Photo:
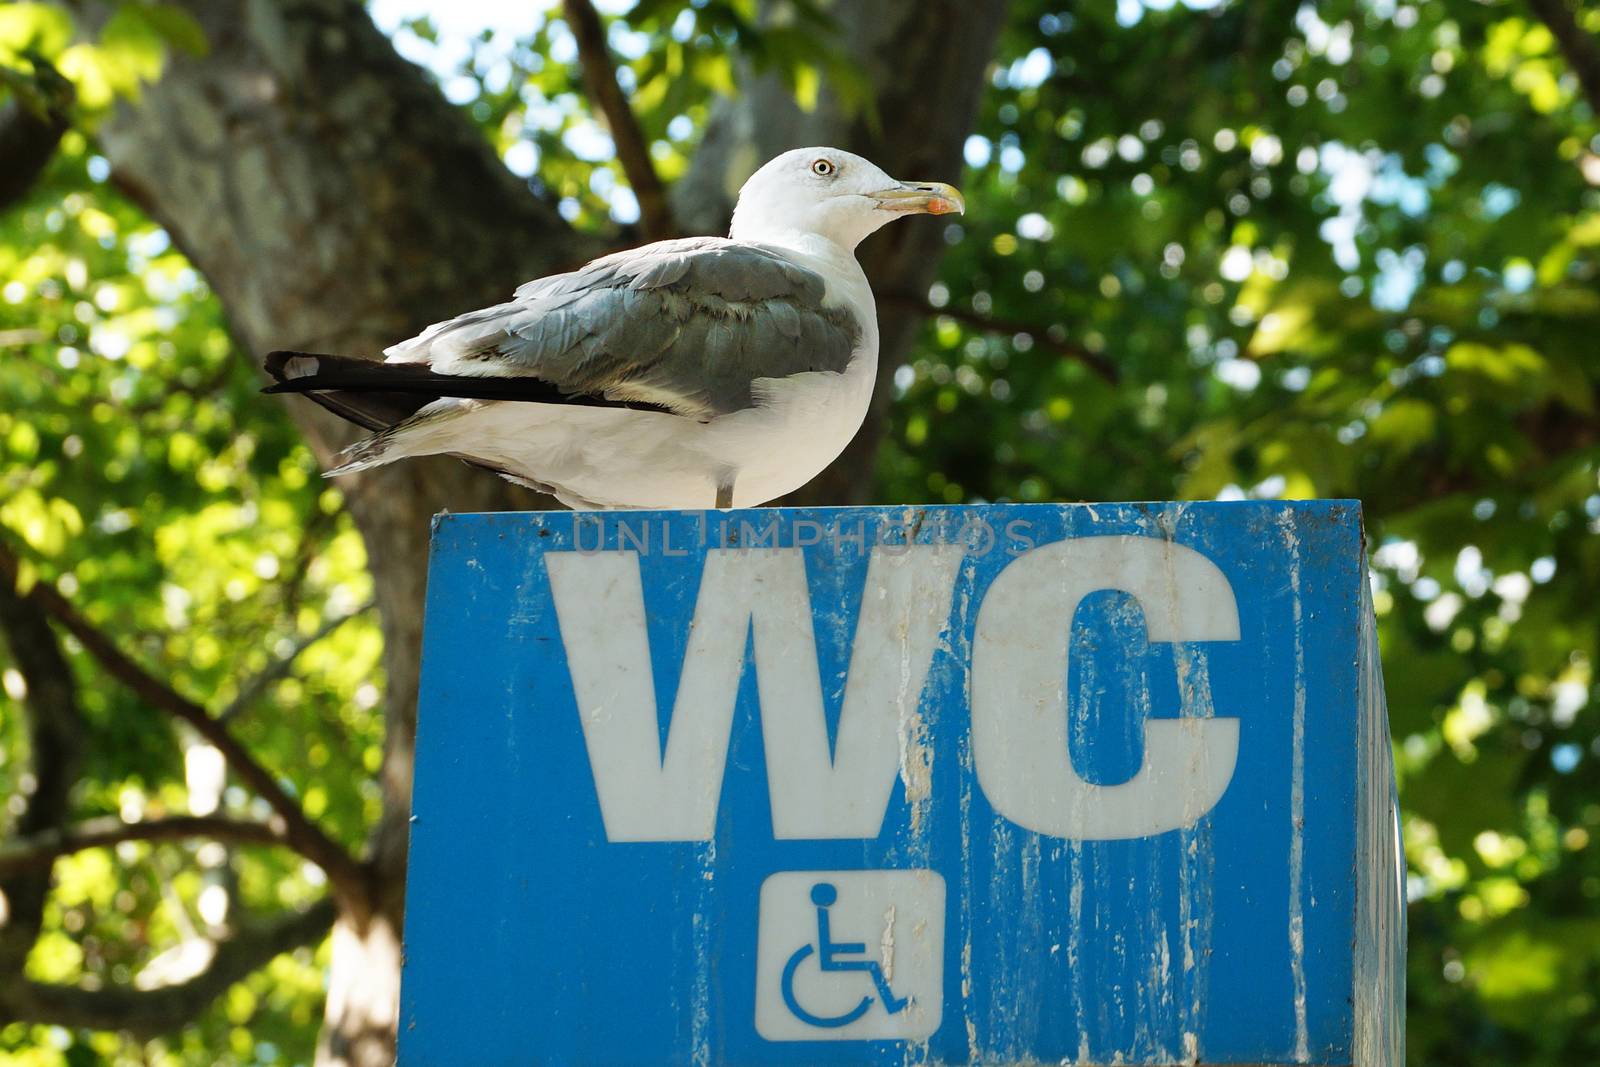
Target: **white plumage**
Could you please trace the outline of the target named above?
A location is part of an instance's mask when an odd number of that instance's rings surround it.
[[[841,452],[862,424],[876,379],[878,332],[873,295],[853,252],[859,241],[900,214],[962,211],[961,195],[945,184],[896,182],[867,160],[833,148],[788,151],[761,168],[742,188],[729,237],[665,241],[605,257],[574,272],[527,283],[510,302],[440,323],[387,350],[384,364],[307,353],[273,353],[266,366],[280,382],[268,391],[302,392],[378,433],[350,448],[332,474],[352,473],[410,456],[454,454],[582,508],[690,508],[757,505],[803,486]]]

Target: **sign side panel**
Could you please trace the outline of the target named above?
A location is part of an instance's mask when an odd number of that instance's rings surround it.
[[[1358,874],[1359,906],[1354,966],[1355,1040],[1355,1067],[1399,1067],[1404,1063],[1406,935],[1405,864],[1391,743],[1375,620],[1369,588],[1363,583],[1360,675],[1361,711],[1360,819],[1358,826]]]

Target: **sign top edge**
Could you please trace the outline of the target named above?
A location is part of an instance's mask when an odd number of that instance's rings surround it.
[[[1363,517],[1362,501],[1349,498],[1321,498],[1304,500],[1068,502],[1017,502],[973,504],[889,504],[743,508],[723,510],[630,510],[579,512],[565,510],[477,512],[441,512],[432,516],[432,528],[436,531],[443,525],[487,525],[544,520],[551,517],[577,515],[602,521],[704,515],[750,516],[874,514],[878,515],[909,512],[946,513],[980,510],[1075,510],[1089,513],[1092,518],[1098,510],[1113,509],[1118,512],[1152,512],[1229,511],[1250,510],[1323,514],[1331,521],[1359,528]]]

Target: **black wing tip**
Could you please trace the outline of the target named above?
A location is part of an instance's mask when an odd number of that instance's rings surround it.
[[[268,372],[275,375],[283,373],[289,361],[298,357],[318,358],[324,354],[292,350],[274,350],[267,353],[263,361],[263,365]]]
[[[676,414],[670,407],[653,403],[626,401],[582,393],[566,393],[552,383],[530,376],[458,376],[437,374],[423,364],[398,364],[318,353],[281,350],[268,353],[263,362],[265,370],[276,380],[262,389],[265,394],[309,394],[321,404],[329,394],[384,394],[424,396],[427,402],[445,397],[620,408]]]
[[[306,386],[298,383],[297,379],[313,377],[318,373],[320,360],[328,358],[322,354],[288,350],[275,350],[267,353],[263,361],[264,370],[274,379],[274,383],[263,388],[262,393],[277,393],[303,391]],[[292,366],[296,360],[309,360],[309,366],[298,368]]]

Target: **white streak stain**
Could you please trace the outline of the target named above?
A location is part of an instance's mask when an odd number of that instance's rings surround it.
[[[927,738],[927,725],[914,703],[907,699],[905,687],[897,698],[901,712],[899,719],[898,734],[900,757],[899,771],[909,809],[909,826],[911,838],[922,840],[924,825],[931,804],[933,757],[933,749]],[[909,688],[909,664],[904,664],[905,678],[902,685]]]
[[[960,743],[959,756],[961,767],[958,806],[960,829],[961,894],[959,907],[962,942],[961,959],[961,976],[962,1014],[968,1047],[968,1060],[978,1063],[982,1058],[973,1011],[973,950],[975,881],[973,859],[972,793],[975,773],[969,732]],[[969,662],[972,605],[975,564],[970,558],[963,564],[956,586],[957,592],[953,626],[948,632],[949,650],[962,662]]]
[[[1186,824],[1178,833],[1178,902],[1182,981],[1175,989],[1170,975],[1170,950],[1165,929],[1161,931],[1160,981],[1162,994],[1156,1005],[1168,1012],[1175,1007],[1181,1024],[1181,1063],[1197,1063],[1199,1058],[1198,1033],[1202,1026],[1207,998],[1213,922],[1214,865],[1210,823],[1196,795],[1185,809]],[[1207,652],[1193,643],[1180,642],[1172,645],[1180,700],[1179,719],[1208,719],[1216,717]],[[1174,544],[1187,509],[1181,504],[1153,515],[1154,525],[1164,539]],[[1168,585],[1178,587],[1175,554],[1169,553],[1164,561]],[[1192,757],[1197,763],[1208,759],[1210,750],[1199,746]],[[1175,622],[1177,597],[1169,600]],[[1165,1049],[1160,1050],[1163,1059],[1173,1059]],[[1202,768],[1194,767],[1190,770],[1199,778]],[[1159,884],[1156,870],[1152,872],[1152,882]]]
[[[886,982],[892,983],[894,976],[895,948],[894,925],[897,909],[893,904],[885,911],[883,929],[880,939],[880,965]]]
[[[1198,1061],[1198,1033],[1202,1026],[1209,985],[1209,964],[1214,916],[1214,862],[1210,819],[1202,817],[1180,831],[1179,882],[1179,912],[1183,975],[1187,995],[1181,1007],[1187,1063]],[[1196,718],[1216,716],[1209,673],[1209,655],[1204,649],[1181,643],[1174,647],[1182,716]],[[1190,1055],[1191,1042],[1195,1051]]]
[[[963,945],[962,956],[962,993],[964,1001],[969,1001],[972,993],[971,967],[972,953],[970,935]],[[971,1005],[964,1005],[964,1020],[969,1049],[969,1057],[975,1061],[979,1054],[977,1042],[976,1025],[968,1009]]]
[[[701,874],[697,904],[693,920],[693,934],[695,967],[690,1024],[691,1030],[691,1062],[697,1067],[710,1067],[712,1060],[710,1043],[712,1006],[710,985],[711,953],[710,924],[707,917],[712,911],[711,897],[716,859],[716,843],[714,839],[696,847]]]
[[[1031,976],[1016,982],[1009,993],[1013,1007],[1012,1027],[1013,1055],[1022,1055],[1025,1029],[1024,1020],[1038,1017],[1045,988],[1037,975],[1041,964],[1034,953],[1049,940],[1045,930],[1043,908],[1044,892],[1040,877],[1042,857],[1041,836],[1037,834],[1024,835],[1019,852],[1020,865],[1019,876],[1022,902],[1017,927],[1019,944],[1027,946],[1018,961],[1018,977],[1025,975]]]
[[[1015,1059],[1018,1015],[1017,991],[1011,981],[1018,974],[1017,958],[1009,951],[1016,943],[1016,938],[1001,934],[994,945],[993,972],[997,977],[995,988],[989,989],[988,1036],[992,1053],[1001,1051],[997,1041],[1003,1041],[1006,1055]],[[1009,874],[1015,869],[1010,862],[1017,852],[1012,824],[995,814],[991,828],[991,871],[987,894],[992,913],[995,902],[1013,899],[1008,891]],[[1007,922],[1007,927],[1015,931],[1015,926]]]
[[[1089,997],[1085,972],[1082,966],[1084,883],[1083,857],[1084,845],[1082,841],[1072,840],[1067,845],[1069,880],[1067,958],[1068,970],[1071,975],[1074,1021],[1080,1035],[1078,1063],[1087,1063],[1089,1059],[1087,1012]]]
[[[1288,933],[1294,994],[1295,1043],[1294,1058],[1297,1063],[1309,1062],[1309,1046],[1305,965],[1303,881],[1304,851],[1304,802],[1306,702],[1306,657],[1301,582],[1300,545],[1293,512],[1285,510],[1279,521],[1289,553],[1289,572],[1292,607],[1294,654],[1290,815],[1291,827],[1289,866],[1289,914]]]
[[[907,613],[894,620],[896,646],[899,650],[899,667],[894,702],[898,718],[897,732],[900,758],[899,771],[910,813],[910,835],[923,847],[919,850],[925,860],[926,846],[922,832],[931,805],[933,749],[928,740],[927,724],[920,713],[921,689],[912,687],[914,674],[910,634],[912,621]],[[880,589],[877,594],[881,597],[887,593]]]

